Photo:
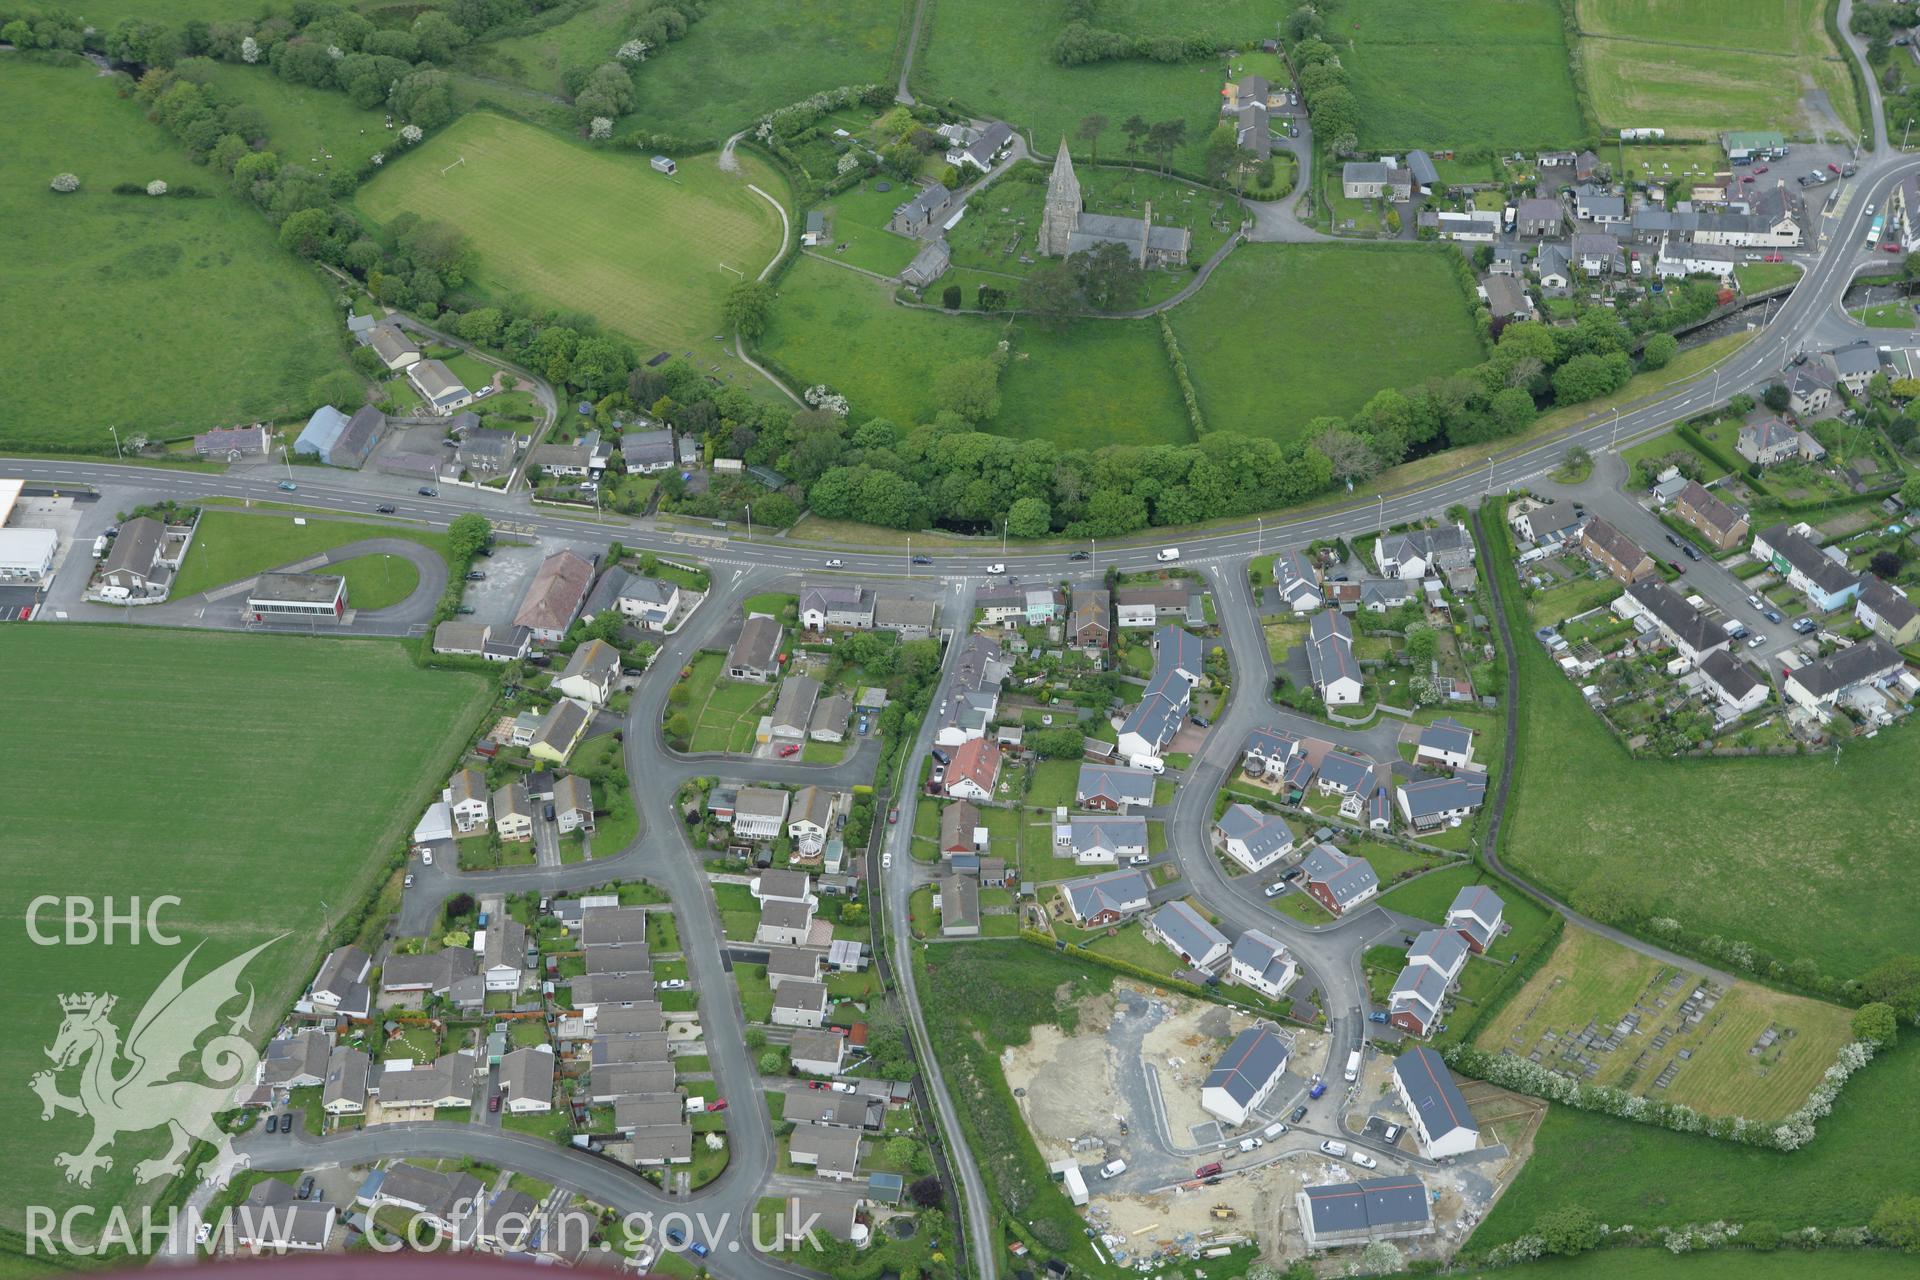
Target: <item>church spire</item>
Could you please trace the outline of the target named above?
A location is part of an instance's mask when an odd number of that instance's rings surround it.
[[[1082,206],[1081,191],[1071,162],[1066,138],[1063,133],[1054,167],[1049,178],[1045,203],[1038,239],[1038,249],[1042,256],[1065,257],[1070,251],[1070,242],[1077,227]]]

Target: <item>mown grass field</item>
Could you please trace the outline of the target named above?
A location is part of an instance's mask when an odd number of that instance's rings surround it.
[[[1908,853],[1920,838],[1920,798],[1911,782],[1920,763],[1920,740],[1907,725],[1847,748],[1836,763],[1831,755],[1733,760],[1634,760],[1610,733],[1538,644],[1519,642],[1519,758],[1557,762],[1553,768],[1523,768],[1515,780],[1501,856],[1517,873],[1579,907],[1587,887],[1621,883],[1649,896],[1650,914],[1673,917],[1695,931],[1741,939],[1784,958],[1810,957],[1828,975],[1857,976],[1880,960],[1910,948],[1920,917]],[[1495,532],[1491,571],[1510,575],[1510,546]],[[1516,636],[1528,635],[1526,613],[1511,590],[1507,602]]]
[[[1672,136],[1710,137],[1722,129],[1776,129],[1793,132],[1829,126],[1825,114],[1806,110],[1807,90],[1823,92],[1846,129],[1857,130],[1861,116],[1846,69],[1823,24],[1824,0],[1781,0],[1767,5],[1738,0],[1576,0],[1580,52],[1595,111],[1603,128],[1662,127]]]
[[[379,222],[409,211],[455,225],[473,241],[479,265],[477,285],[503,295],[521,291],[563,308],[589,312],[602,324],[634,341],[643,359],[657,351],[692,352],[702,368],[717,361],[719,377],[738,377],[743,371],[713,338],[723,332],[721,301],[734,276],[722,264],[754,277],[780,244],[782,220],[772,205],[746,188],[750,182],[783,201],[786,187],[763,164],[743,153],[740,175],[724,174],[711,155],[691,158],[672,179],[652,171],[639,153],[598,151],[537,128],[485,112],[466,115],[387,166],[356,198],[361,210]],[[443,176],[442,168],[466,160]]]
[[[1571,1258],[1498,1269],[1467,1268],[1451,1273],[1467,1280],[1889,1280],[1909,1274],[1912,1260],[1890,1250],[1827,1250],[1811,1253],[1788,1251],[1761,1253],[1747,1249],[1677,1255],[1658,1247],[1607,1250]]]
[[[777,686],[724,679],[725,658],[723,654],[702,652],[694,659],[685,711],[695,724],[689,749],[696,752],[751,752],[759,717],[772,709]]]
[[[1244,245],[1226,259],[1197,294],[1173,310],[1171,318],[1210,429],[1291,440],[1314,416],[1351,414],[1382,388],[1409,386],[1480,363],[1484,354],[1451,264],[1437,251],[1329,246]],[[1249,299],[1272,300],[1260,308],[1257,341],[1247,331]]]
[[[1608,1029],[1639,1008],[1641,1026],[1617,1051],[1593,1055],[1603,1065],[1593,1082],[1618,1085],[1652,1098],[1687,1105],[1712,1115],[1741,1115],[1761,1121],[1781,1120],[1802,1104],[1849,1035],[1849,1013],[1839,1007],[1742,983],[1732,988],[1699,1023],[1674,1034],[1657,1050],[1651,1040],[1679,1021],[1678,1007],[1697,984],[1697,977],[1581,928],[1568,928],[1552,956],[1478,1033],[1476,1046],[1489,1052],[1544,1053],[1547,1064],[1563,1070],[1553,1044],[1566,1042],[1590,1023]],[[1790,1035],[1756,1057],[1748,1052],[1769,1026]],[[1653,1088],[1653,1078],[1678,1060],[1679,1071],[1666,1088]],[[1677,975],[1683,979],[1677,988],[1668,984]],[[1549,1031],[1557,1041],[1542,1043]]]
[[[226,510],[204,509],[192,545],[173,586],[170,599],[180,600],[347,544],[375,537],[400,537],[421,543],[445,556],[447,548],[445,536],[421,529],[316,519],[296,526],[295,517],[262,515]],[[350,578],[348,599],[357,607],[378,607],[356,599]],[[356,564],[355,575],[363,573]]]
[[[757,345],[801,385],[824,381],[850,398],[856,417],[883,416],[903,424],[930,422],[940,406],[934,390],[938,371],[957,360],[987,355],[1007,329],[1003,322],[981,317],[947,315],[896,306],[889,287],[809,257],[796,263],[783,274],[768,330]],[[1154,321],[1081,321],[1056,333],[1017,323],[1011,336],[1013,357],[1002,377],[1000,417],[982,428],[1021,438],[1045,436],[1069,447],[1187,440],[1191,431]]]
[[[1329,38],[1343,58],[1360,110],[1359,143],[1368,148],[1441,147],[1447,148],[1565,146],[1584,135],[1557,0],[1490,0],[1419,7],[1416,12],[1397,0],[1339,0],[1327,10]]]
[[[122,1134],[111,1150],[115,1165],[86,1190],[65,1183],[52,1153],[79,1150],[92,1125],[69,1114],[42,1124],[38,1100],[23,1087],[59,1028],[62,992],[111,992],[120,998],[112,1019],[124,1035],[155,985],[196,945],[205,943],[191,975],[274,938],[250,968],[260,1040],[316,965],[327,930],[359,904],[485,707],[490,686],[477,676],[419,671],[396,643],[70,625],[11,627],[0,638],[0,698],[11,730],[0,743],[0,817],[8,855],[0,865],[0,947],[9,971],[11,1033],[0,1048],[0,1067],[17,1082],[0,1113],[26,1143],[0,1174],[7,1199],[0,1226],[20,1229],[27,1205],[122,1204],[131,1210],[159,1189],[134,1187],[134,1165],[166,1147],[158,1132]],[[127,902],[172,894],[182,902],[161,915],[183,945],[36,946],[23,922],[28,902],[45,894]]]
[[[924,101],[959,104],[972,111],[1006,119],[1030,139],[1038,155],[1052,157],[1063,134],[1072,135],[1083,117],[1100,113],[1111,122],[1099,148],[1101,155],[1119,159],[1125,141],[1120,124],[1134,114],[1150,122],[1178,119],[1186,122],[1186,141],[1174,159],[1183,170],[1198,171],[1205,139],[1219,119],[1222,65],[1211,60],[1174,64],[1127,60],[1064,68],[1054,63],[1050,48],[1067,21],[1063,6],[1018,0],[940,0],[930,9],[932,27],[913,66],[913,91]],[[1126,0],[1100,8],[1099,26],[1147,35],[1207,30],[1243,47],[1275,34],[1273,25],[1280,16],[1246,0],[1212,0],[1176,6]],[[1076,155],[1085,154],[1085,143],[1071,142]]]
[[[1912,1152],[1920,1137],[1920,1109],[1911,1105],[1920,1083],[1920,1045],[1907,1042],[1854,1075],[1810,1145],[1795,1153],[1779,1153],[1558,1107],[1551,1108],[1535,1138],[1533,1156],[1469,1242],[1476,1251],[1525,1234],[1544,1211],[1567,1205],[1586,1205],[1602,1222],[1647,1228],[1696,1222],[1770,1222],[1785,1231],[1809,1224],[1829,1228],[1864,1224],[1884,1197],[1911,1185]]]
[[[0,261],[0,380],[10,389],[0,416],[0,444],[110,444],[109,424],[159,437],[188,435],[214,425],[290,415],[313,407],[308,388],[319,374],[347,367],[345,339],[329,290],[278,246],[265,218],[219,188],[213,175],[191,164],[167,136],[89,68],[60,68],[12,59],[0,81],[0,112],[10,123],[0,166],[0,226],[7,228],[7,250]],[[114,195],[115,184],[156,180],[206,189],[204,198]],[[64,197],[48,189],[50,178],[65,170],[81,177],[81,191]]]
[[[385,608],[405,600],[419,585],[419,572],[412,562],[398,556],[371,554],[352,558],[329,566],[323,572],[342,576],[346,579],[349,605],[356,610]]]

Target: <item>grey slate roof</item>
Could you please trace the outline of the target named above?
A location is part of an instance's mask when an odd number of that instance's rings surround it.
[[[1378,886],[1377,876],[1365,858],[1350,857],[1330,844],[1321,843],[1309,852],[1302,862],[1307,882],[1325,884],[1332,893],[1335,901],[1343,906]]]
[[[1866,574],[1860,577],[1861,589],[1858,600],[1897,630],[1909,624],[1920,612],[1903,592],[1874,575]]]
[[[1197,961],[1215,949],[1229,946],[1226,937],[1184,900],[1174,900],[1164,904],[1150,917],[1153,928],[1191,959]]]
[[[1303,1190],[1311,1216],[1314,1235],[1321,1236],[1427,1222],[1431,1216],[1427,1187],[1419,1179],[1405,1176],[1308,1187]]]
[[[1403,784],[1400,789],[1412,819],[1417,821],[1425,817],[1483,803],[1486,789],[1485,777],[1474,772],[1455,776],[1420,780]]]
[[[1416,1047],[1401,1054],[1395,1061],[1395,1075],[1411,1101],[1429,1137],[1434,1140],[1458,1130],[1478,1131],[1478,1124],[1440,1054],[1426,1047]]]
[[[1151,884],[1141,871],[1131,868],[1121,868],[1081,880],[1068,882],[1063,888],[1073,902],[1076,917],[1085,920],[1105,910],[1122,911],[1136,909],[1150,898]]]
[[[1261,1088],[1275,1075],[1284,1070],[1290,1054],[1289,1047],[1272,1026],[1261,1024],[1242,1031],[1219,1058],[1203,1083],[1203,1089],[1220,1088],[1242,1106],[1249,1104]]]
[[[1352,654],[1351,626],[1343,615],[1333,609],[1315,614],[1310,624],[1307,646],[1307,654],[1312,682],[1321,689],[1342,676],[1361,680],[1361,671]]]
[[[1856,582],[1857,578],[1842,565],[1827,557],[1817,544],[1785,523],[1767,529],[1762,536],[1768,546],[1791,566],[1823,591],[1831,593],[1841,592]]]
[[[1858,684],[1898,671],[1905,664],[1901,655],[1878,639],[1874,638],[1797,669],[1791,678],[1809,693],[1818,698],[1824,698]]]
[[[1744,700],[1760,683],[1748,666],[1735,658],[1725,649],[1714,652],[1701,662],[1699,671],[1730,700],[1737,702]]]
[[[1420,747],[1451,754],[1466,754],[1472,749],[1473,731],[1449,717],[1438,720],[1423,730],[1417,743]]]
[[[1077,795],[1112,798],[1122,803],[1146,806],[1152,804],[1156,776],[1146,771],[1123,767],[1107,766],[1085,763],[1080,766],[1076,788]]]

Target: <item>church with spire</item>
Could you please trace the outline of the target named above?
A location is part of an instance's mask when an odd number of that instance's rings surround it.
[[[1086,213],[1080,188],[1064,135],[1049,181],[1039,230],[1038,251],[1044,257],[1066,257],[1106,243],[1120,243],[1141,267],[1178,267],[1187,264],[1192,234],[1185,228],[1153,225],[1151,202],[1146,204],[1142,218]]]

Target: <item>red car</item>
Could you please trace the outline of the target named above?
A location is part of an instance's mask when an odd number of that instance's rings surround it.
[[[488,1112],[495,1113],[499,1111],[501,1106],[501,1095],[497,1093],[490,1096],[488,1103]]]
[[[889,809],[888,821],[890,825],[897,824],[899,813],[897,807]]]
[[[1200,1166],[1196,1169],[1194,1176],[1201,1179],[1215,1176],[1223,1172],[1223,1165],[1217,1161]]]
[[[1751,183],[1755,181],[1754,175],[1745,175],[1740,179],[1744,183]]]
[[[1765,165],[1762,165],[1755,168],[1754,172],[1757,174],[1766,174],[1769,170],[1769,166]]]
[[[777,755],[781,758],[788,758],[798,753],[801,748],[799,744],[785,744],[778,749]]]
[[[813,1080],[808,1082],[808,1088],[815,1091],[828,1089],[828,1085],[825,1081]]]
[[[727,1100],[723,1098],[716,1098],[708,1103],[705,1110],[710,1113],[725,1111],[728,1105]]]
[[[1826,167],[1831,172],[1835,174],[1839,174],[1842,172],[1840,167],[1836,163],[1829,162]]]
[[[1765,255],[1764,261],[1768,263],[1779,263],[1784,261],[1783,255],[1776,253]]]
[[[1881,247],[1882,251],[1891,254],[1897,254],[1902,251],[1902,247],[1897,241],[1888,241],[1883,243]]]

